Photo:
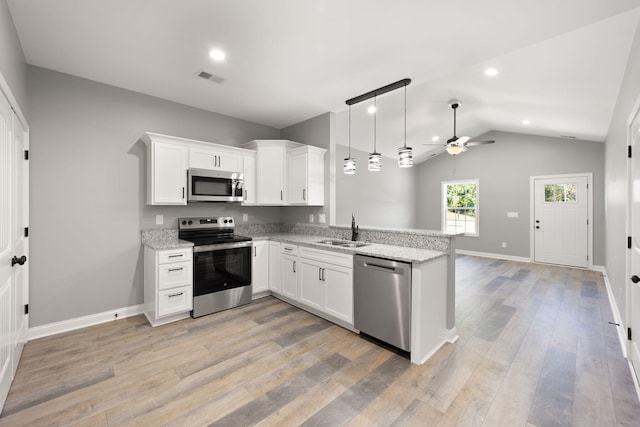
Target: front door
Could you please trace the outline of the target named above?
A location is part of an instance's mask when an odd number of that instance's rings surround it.
[[[534,216],[533,221],[534,233],[534,261],[537,262],[585,268],[589,266],[588,256],[589,252],[588,243],[589,228],[588,219],[588,175],[568,175],[564,176],[534,178]]]
[[[629,199],[630,197],[628,223],[632,240],[630,260],[628,269],[630,273],[627,279],[629,292],[626,293],[629,300],[628,306],[627,322],[633,333],[629,345],[629,357],[638,376],[640,372],[640,320],[640,206],[640,156],[636,154],[640,148],[640,107],[636,112],[628,130],[630,142],[635,155],[629,160]]]

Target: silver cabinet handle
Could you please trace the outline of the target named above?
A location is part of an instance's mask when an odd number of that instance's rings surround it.
[[[326,281],[326,269],[324,268],[322,268],[322,281]]]
[[[306,200],[306,189],[303,189],[303,200]]]
[[[296,270],[296,261],[293,261],[293,271],[295,274]]]
[[[185,197],[185,189],[186,188],[182,187],[182,199],[186,198]]]
[[[180,271],[184,269],[184,267],[182,267],[178,268],[168,269],[169,272],[178,271]]]
[[[321,268],[317,269],[319,270],[319,279],[321,282],[322,278],[322,270]]]
[[[169,255],[168,258],[171,258],[182,257],[185,255],[183,254],[178,254],[176,255]]]
[[[281,189],[281,202],[283,199],[283,192]]]
[[[246,201],[248,197],[248,193],[246,189],[244,191],[244,200]]]
[[[179,292],[181,293],[171,294],[167,296],[170,298],[181,296],[185,293],[183,292]]]
[[[254,257],[257,257],[257,249],[254,245],[254,249],[253,247],[254,251]]]

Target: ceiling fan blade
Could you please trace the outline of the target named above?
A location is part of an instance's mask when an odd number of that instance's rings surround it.
[[[442,149],[435,151],[430,152],[427,156],[426,160],[429,160],[445,152],[444,146],[443,145]]]
[[[461,136],[463,137],[459,137],[455,142],[459,145],[462,145],[467,143],[467,141],[471,138],[467,136]]]
[[[421,145],[428,146],[438,146],[445,147],[446,145],[447,144],[437,143],[424,143]]]
[[[495,143],[495,140],[489,140],[485,141],[474,141],[468,142],[464,145],[469,146],[475,146],[479,145],[490,144]]]

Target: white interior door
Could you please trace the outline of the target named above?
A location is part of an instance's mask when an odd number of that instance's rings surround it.
[[[589,266],[588,256],[589,252],[588,241],[589,230],[588,219],[588,176],[575,176],[571,176],[534,179],[534,261],[539,262],[585,268]]]
[[[24,157],[24,150],[28,144],[27,135],[3,94],[0,91],[0,410],[4,403],[19,360],[21,351],[26,341],[28,322],[24,307],[28,298],[28,270],[26,262],[28,253],[28,240],[24,232],[28,219],[28,171]]]
[[[629,192],[630,198],[628,223],[632,240],[629,270],[631,279],[628,283],[629,289],[627,293],[628,302],[626,306],[628,311],[627,318],[628,326],[632,331],[632,338],[629,343],[628,354],[637,376],[640,376],[640,330],[640,158],[637,154],[640,149],[640,108],[636,113],[629,129],[630,142],[634,155],[629,161]]]

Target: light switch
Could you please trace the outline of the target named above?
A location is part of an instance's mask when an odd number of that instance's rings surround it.
[[[512,218],[517,218],[519,217],[519,213],[517,212],[507,212],[507,217]]]
[[[326,215],[324,214],[318,214],[318,222],[321,223],[325,223],[326,221]]]
[[[156,214],[156,224],[158,225],[162,225],[163,223],[163,216],[162,214],[158,214],[157,216]]]
[[[314,222],[314,216],[313,214],[309,214],[309,222],[312,223]]]
[[[242,216],[242,218],[243,222],[247,222],[248,220],[248,215],[247,213],[243,213]]]

